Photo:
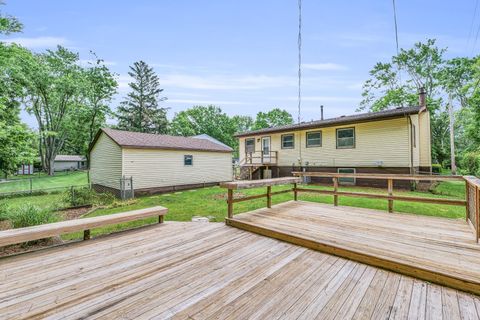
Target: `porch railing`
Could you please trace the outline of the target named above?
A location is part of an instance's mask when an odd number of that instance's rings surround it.
[[[467,211],[467,220],[472,226],[476,230],[477,243],[480,238],[480,179],[472,176],[465,176],[464,178],[466,182],[466,188],[467,208],[466,213]]]
[[[272,164],[276,164],[278,161],[278,152],[276,151],[271,151],[267,152],[261,151],[257,151],[255,152],[247,152],[246,151],[244,160],[242,164],[253,165],[257,164],[259,165]]]

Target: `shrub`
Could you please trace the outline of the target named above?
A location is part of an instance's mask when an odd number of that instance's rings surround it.
[[[432,164],[432,173],[436,174],[440,174],[442,171],[442,165],[440,164]]]
[[[461,159],[460,164],[461,170],[462,168],[462,173],[480,176],[480,151],[475,151],[473,152],[466,152]]]
[[[38,225],[59,221],[59,216],[55,213],[47,209],[42,209],[36,206],[30,204],[26,204],[18,208],[12,209],[7,207],[3,213],[2,217],[11,222],[14,228],[20,228]],[[0,211],[0,215],[2,214]]]
[[[63,193],[62,200],[66,205],[72,207],[86,205],[109,205],[116,201],[116,199],[114,195],[110,193],[98,193],[91,189],[86,187],[80,188],[70,188]]]

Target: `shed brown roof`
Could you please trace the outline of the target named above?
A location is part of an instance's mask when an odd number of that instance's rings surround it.
[[[413,107],[404,107],[376,112],[371,112],[338,117],[329,119],[312,121],[310,122],[304,122],[297,124],[273,127],[257,130],[239,133],[234,136],[239,137],[249,136],[258,134],[290,131],[315,128],[328,127],[336,125],[349,124],[361,122],[373,121],[391,118],[401,117],[407,115],[417,113],[421,110],[419,106],[415,106]]]
[[[109,128],[102,128],[97,135],[97,137],[93,142],[90,148],[94,145],[101,132],[103,132],[113,140],[117,144],[122,147],[154,149],[188,150],[197,151],[224,152],[232,152],[233,149],[223,145],[218,144],[206,139],[177,136],[154,134],[118,130]]]

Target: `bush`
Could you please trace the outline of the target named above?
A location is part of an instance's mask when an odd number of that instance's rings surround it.
[[[55,213],[47,209],[42,209],[36,206],[29,204],[22,206],[18,208],[12,209],[7,206],[2,205],[0,209],[0,220],[9,220],[12,224],[14,228],[20,228],[38,225],[55,222],[59,221],[59,216]]]
[[[475,151],[473,152],[466,152],[463,156],[460,162],[460,166],[462,171],[462,173],[467,174],[473,175],[480,176],[480,151]]]
[[[62,201],[68,206],[72,207],[86,205],[109,205],[113,203],[116,199],[114,195],[110,193],[98,193],[91,189],[87,187],[80,188],[70,188],[64,192],[62,197]]]
[[[443,169],[441,164],[432,164],[432,173],[437,174],[441,174],[442,170]]]

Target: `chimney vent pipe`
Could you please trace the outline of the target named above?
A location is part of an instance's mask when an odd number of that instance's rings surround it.
[[[320,106],[321,114],[321,120],[324,120],[324,106],[322,105]]]

